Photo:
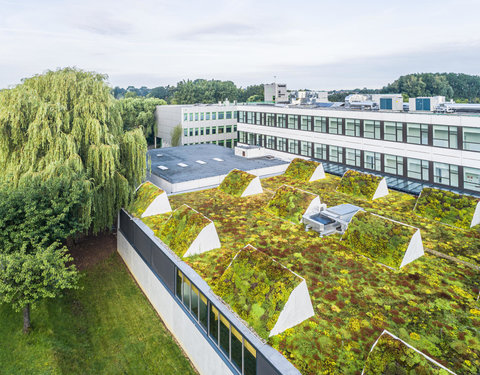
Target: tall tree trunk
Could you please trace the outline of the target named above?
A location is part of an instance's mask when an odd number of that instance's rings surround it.
[[[23,311],[23,333],[25,333],[25,334],[29,332],[31,327],[30,320],[30,304],[27,304]]]

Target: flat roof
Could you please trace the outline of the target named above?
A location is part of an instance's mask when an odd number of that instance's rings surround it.
[[[262,157],[249,159],[235,155],[233,149],[211,144],[200,144],[196,145],[192,145],[148,150],[148,154],[151,159],[151,173],[171,183],[178,183],[223,175],[227,174],[233,169],[238,169],[246,171],[280,165],[290,163],[287,161],[270,157]]]

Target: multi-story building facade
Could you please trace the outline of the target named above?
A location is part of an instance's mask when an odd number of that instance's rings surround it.
[[[389,177],[389,186],[401,190],[418,193],[423,186],[435,186],[472,194],[480,195],[480,115],[443,115],[424,113],[411,113],[387,111],[365,111],[295,108],[285,108],[273,106],[252,106],[238,106],[238,124],[239,144],[256,145],[266,148],[273,155],[290,157],[297,155],[318,160],[324,163],[325,169],[333,173],[340,174],[347,169],[363,170]]]
[[[236,106],[226,102],[219,104],[179,105],[157,106],[156,110],[157,128],[157,145],[160,147],[170,147],[172,144],[172,134],[176,126],[181,125],[181,134],[180,145],[203,144],[209,143],[231,148],[236,145],[237,137],[237,115]]]

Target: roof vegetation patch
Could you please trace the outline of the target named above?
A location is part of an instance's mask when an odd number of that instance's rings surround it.
[[[370,174],[360,172],[352,170],[347,170],[343,176],[337,188],[337,191],[350,195],[370,200],[372,200],[382,179],[381,177]]]
[[[154,233],[181,258],[184,256],[192,243],[197,237],[204,227],[211,223],[211,221],[197,211],[186,205],[183,205],[176,210],[175,210],[167,221],[155,230],[154,228]]]
[[[473,220],[477,206],[479,203],[479,199],[471,196],[463,195],[452,192],[431,188],[424,188],[421,193],[418,199],[415,207],[415,211],[418,215],[447,224],[458,227],[467,229],[474,225]]]
[[[153,184],[149,182],[145,182],[136,191],[134,199],[127,210],[135,217],[140,218],[150,205],[160,194],[164,193],[164,191]]]
[[[234,169],[226,176],[218,188],[225,193],[236,197],[240,197],[244,192],[251,182],[256,176],[252,174],[236,169]]]
[[[293,290],[302,282],[301,278],[266,254],[249,245],[236,254],[230,265],[225,271],[214,287],[214,292],[230,305],[235,312],[243,319],[262,337],[267,339],[287,301]]]
[[[367,359],[362,375],[404,374],[444,375],[453,373],[439,366],[427,357],[418,352],[397,338],[384,331],[372,349]]]
[[[276,190],[275,194],[269,202],[265,209],[276,216],[277,216],[290,221],[296,224],[300,224],[301,222],[302,216],[308,208],[310,204],[317,196],[311,193],[287,185],[283,185]]]
[[[300,180],[300,181],[309,182],[312,176],[317,168],[320,164],[320,163],[314,161],[296,158],[292,160],[284,174],[284,175],[293,179]]]
[[[359,211],[352,219],[342,239],[350,249],[367,257],[378,262],[393,268],[400,268],[404,257],[413,236],[418,229],[363,211]]]

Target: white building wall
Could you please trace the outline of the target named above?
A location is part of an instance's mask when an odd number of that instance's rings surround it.
[[[208,342],[193,323],[184,312],[169,292],[157,278],[129,243],[124,237],[121,232],[117,232],[117,249],[122,258],[140,287],[167,327],[176,339],[200,374],[211,375],[234,375],[233,373]]]

